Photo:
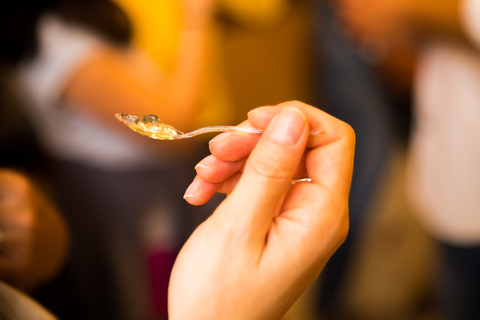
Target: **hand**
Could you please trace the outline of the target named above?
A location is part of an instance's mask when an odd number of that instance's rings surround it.
[[[204,204],[216,192],[228,193],[227,197],[207,220],[197,228],[182,249],[173,268],[169,290],[169,307],[170,319],[279,319],[301,294],[317,277],[330,257],[344,240],[348,229],[348,197],[353,164],[354,148],[354,132],[348,125],[315,108],[299,102],[288,102],[277,106],[254,110],[249,115],[249,124],[265,130],[261,136],[251,134],[223,133],[210,142],[211,154],[197,165],[197,176],[186,192],[185,199],[193,204]],[[291,179],[308,175],[312,179],[311,183],[303,182],[290,186]]]
[[[379,74],[389,90],[396,94],[404,95],[410,93],[413,70],[417,48],[417,28],[412,26],[411,20],[412,0],[337,0],[336,5],[341,29],[343,33],[352,43],[358,54],[369,64],[376,67]]]
[[[66,254],[67,246],[67,235],[65,226],[58,213],[54,208],[25,176],[10,170],[0,169],[0,225],[1,237],[0,252],[0,279],[13,285],[22,290],[28,291],[55,274],[60,266]]]
[[[338,0],[338,14],[341,27],[346,36],[358,43],[360,43],[374,39],[385,42],[397,41],[406,37],[406,34],[408,29],[407,16],[406,16],[410,0]]]

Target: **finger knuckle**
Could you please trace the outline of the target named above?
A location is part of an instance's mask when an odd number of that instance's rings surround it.
[[[279,180],[287,178],[290,171],[288,165],[284,161],[280,161],[272,156],[268,156],[266,157],[258,158],[250,160],[250,166],[253,172],[259,176],[266,178],[266,179]]]

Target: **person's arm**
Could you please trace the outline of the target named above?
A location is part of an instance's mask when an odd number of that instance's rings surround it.
[[[277,106],[254,110],[249,115],[249,124],[265,130],[263,135],[230,133],[223,133],[211,141],[210,148],[212,154],[197,165],[197,176],[187,190],[185,197],[191,204],[203,204],[216,192],[227,193],[227,197],[207,220],[196,229],[182,249],[174,265],[169,286],[169,320],[186,319],[279,319],[302,293],[317,277],[330,257],[345,239],[348,228],[348,197],[353,165],[355,136],[352,129],[344,123],[313,107],[297,102],[289,102]],[[291,179],[308,176],[313,182],[301,182],[291,186]]]
[[[143,114],[158,114],[164,122],[186,131],[190,128],[190,123],[193,118],[201,96],[203,79],[206,66],[207,30],[212,14],[212,0],[197,1],[191,0],[184,0],[184,18],[183,25],[180,35],[179,44],[175,67],[164,74],[149,74],[149,70],[140,71],[130,57],[112,47],[101,50],[82,67],[77,72],[66,87],[63,98],[71,104],[84,108],[110,122],[116,121],[112,115],[119,112],[135,114],[139,116]]]
[[[408,0],[408,5],[406,15],[406,24],[407,28],[411,28],[421,39],[430,38],[449,38],[455,40],[468,42],[460,23],[460,0],[426,0],[418,1]]]
[[[346,34],[360,42],[368,38],[375,38],[387,43],[399,40],[403,41],[405,37],[422,43],[427,40],[440,38],[448,40],[468,42],[460,23],[460,7],[462,0],[390,0],[386,1],[380,0],[338,0],[339,15]]]
[[[7,169],[0,169],[0,279],[24,291],[29,291],[55,275],[61,266],[66,256],[69,242],[68,232],[64,221],[55,207],[29,178],[17,172]]]
[[[408,93],[411,87],[411,79],[418,49],[432,41],[445,41],[454,42],[473,48],[471,40],[466,36],[462,21],[462,6],[465,0],[331,0],[336,6],[340,25],[344,35],[351,41],[356,51],[369,63],[377,67],[380,74],[394,92],[403,93]]]

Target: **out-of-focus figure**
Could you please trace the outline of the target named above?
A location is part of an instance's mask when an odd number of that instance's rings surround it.
[[[422,1],[404,0],[380,1],[340,0],[340,5],[343,22],[343,31],[359,45],[366,42],[375,43],[385,50],[394,50],[397,41],[408,41],[416,45],[418,55],[416,62],[414,85],[415,116],[409,155],[408,178],[408,192],[410,203],[420,222],[438,242],[437,298],[439,302],[438,306],[447,319],[478,319],[480,315],[478,300],[480,293],[480,221],[478,189],[480,189],[479,169],[480,157],[480,135],[478,123],[480,119],[480,92],[478,88],[480,82],[480,2],[473,0],[426,0]]]
[[[163,121],[186,131],[193,128],[201,98],[206,56],[206,32],[211,20],[213,1],[181,1],[181,8],[184,18],[179,25],[179,35],[174,65],[163,71],[145,54],[131,43],[132,30],[128,18],[118,7],[108,0],[58,0],[32,1],[24,0],[2,6],[1,55],[2,72],[8,72],[27,114],[44,149],[52,161],[51,178],[57,201],[71,228],[72,247],[65,271],[53,283],[36,294],[40,301],[61,318],[74,319],[142,319],[149,317],[150,292],[145,253],[147,245],[141,235],[144,224],[159,224],[158,232],[153,237],[168,249],[167,265],[171,265],[183,239],[177,239],[176,229],[189,206],[182,200],[184,175],[183,158],[189,155],[189,143],[163,144],[132,134],[113,117],[116,112],[124,112],[138,115],[151,113],[159,115]]]
[[[355,47],[353,43],[339,31],[337,5],[335,1],[313,1],[310,6],[313,29],[313,37],[315,58],[314,63],[314,78],[316,97],[319,107],[350,124],[356,132],[356,146],[355,165],[350,196],[350,228],[348,237],[330,260],[322,274],[316,304],[317,312],[329,318],[333,318],[345,316],[347,304],[344,291],[351,291],[352,287],[349,278],[366,225],[372,218],[371,212],[372,204],[378,201],[378,192],[392,155],[408,126],[409,93],[397,79],[404,75],[408,79],[409,69],[398,70],[394,76],[391,71],[381,73],[382,67],[392,65],[392,56],[382,56],[370,54]],[[405,56],[405,61],[411,61]]]

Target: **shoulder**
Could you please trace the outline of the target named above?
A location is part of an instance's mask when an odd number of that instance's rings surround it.
[[[109,46],[101,37],[94,32],[78,25],[68,23],[54,15],[45,15],[40,20],[38,26],[38,42],[39,46],[37,55],[32,59],[24,63],[18,68],[17,77],[18,84],[22,91],[27,92],[34,101],[45,101],[50,102],[58,98],[67,83],[74,74],[86,63],[100,51]]]

